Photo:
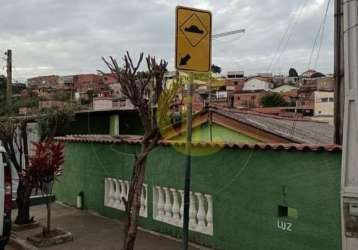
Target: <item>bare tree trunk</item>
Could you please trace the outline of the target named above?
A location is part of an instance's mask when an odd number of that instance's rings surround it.
[[[28,186],[30,185],[27,185],[21,180],[20,179],[19,184],[17,191],[17,196],[16,200],[18,211],[17,217],[16,218],[15,223],[20,225],[24,224],[28,224],[34,221],[30,217],[30,212],[29,214],[30,207],[30,203],[31,187]]]
[[[144,146],[143,149],[138,158],[136,158],[134,165],[133,173],[129,191],[128,200],[126,204],[126,214],[127,218],[126,225],[124,229],[124,242],[122,250],[133,250],[135,244],[137,233],[137,229],[138,225],[137,222],[139,214],[141,204],[140,203],[142,191],[142,186],[144,182],[146,162],[147,157],[150,151],[148,146]]]
[[[17,191],[17,196],[16,200],[18,211],[17,217],[15,221],[16,224],[28,224],[34,221],[30,216],[30,199],[32,188],[29,183],[25,182],[20,179]],[[25,167],[27,167],[29,162],[28,155],[28,149],[27,126],[27,121],[20,123],[20,137],[21,139],[19,143],[18,150],[24,152],[25,163]],[[18,174],[20,174],[22,170],[23,166],[22,161],[22,154],[20,154],[20,163],[16,161],[16,156],[14,148],[12,141],[9,147],[13,157],[12,162],[16,162],[18,164],[15,164]],[[17,140],[17,138],[14,139]]]
[[[51,231],[51,197],[49,194],[47,197],[46,209],[47,207],[47,223],[46,234],[49,234]]]
[[[141,53],[137,64],[134,64],[128,52],[124,58],[124,68],[120,68],[116,60],[111,56],[109,62],[102,58],[110,70],[116,77],[122,88],[123,95],[126,96],[137,109],[141,122],[145,132],[143,138],[141,151],[134,164],[131,182],[128,194],[128,198],[125,202],[127,219],[124,231],[124,237],[123,250],[133,250],[134,248],[137,232],[137,219],[139,215],[140,207],[140,202],[142,187],[144,181],[146,160],[149,153],[155,146],[160,137],[158,129],[158,124],[165,120],[163,116],[159,123],[153,109],[161,98],[161,105],[166,104],[172,104],[165,97],[169,98],[172,96],[170,92],[163,96],[163,92],[165,87],[164,76],[168,63],[162,59],[158,65],[154,57],[148,56],[146,59],[148,70],[147,72],[138,72],[143,58],[143,53]]]

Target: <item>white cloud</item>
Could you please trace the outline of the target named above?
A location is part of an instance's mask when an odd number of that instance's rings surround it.
[[[69,74],[94,72],[98,69],[105,69],[100,57],[112,55],[120,58],[127,49],[136,56],[141,51],[169,60],[169,67],[173,68],[174,44],[175,6],[180,5],[209,9],[213,12],[213,28],[215,33],[244,28],[247,33],[215,40],[213,47],[213,63],[220,65],[225,70],[240,69],[250,73],[266,71],[273,57],[277,55],[276,50],[292,15],[297,15],[297,10],[307,1],[307,6],[303,9],[294,26],[279,61],[273,66],[274,71],[287,72],[289,67],[295,67],[300,71],[306,70],[315,35],[318,29],[327,0],[295,0],[288,1],[276,0],[222,0],[218,1],[198,0],[149,0],[145,1],[135,0],[129,1],[107,0],[99,1],[93,0],[63,1],[49,0],[19,0],[5,2],[0,10],[0,52],[9,48],[13,49],[15,70],[14,75],[15,79],[22,79],[41,74]],[[333,15],[331,6],[327,22],[326,33],[319,60],[318,69],[327,73],[332,71]]]

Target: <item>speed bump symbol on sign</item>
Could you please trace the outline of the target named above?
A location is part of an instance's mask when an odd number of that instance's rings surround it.
[[[211,12],[205,10],[201,10],[178,6],[176,9],[176,69],[180,70],[198,72],[209,72],[211,68],[211,55],[212,17]]]

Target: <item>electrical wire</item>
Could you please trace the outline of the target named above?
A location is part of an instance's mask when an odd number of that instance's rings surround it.
[[[318,44],[318,48],[317,53],[315,60],[314,68],[318,67],[317,66],[321,50],[321,46],[322,46],[325,28],[327,18],[328,14],[329,7],[331,2],[331,0],[328,0],[324,14],[318,30],[316,34],[312,49],[310,54],[309,61],[307,67],[310,68],[311,68],[314,55],[317,44]]]
[[[274,69],[274,66],[278,65],[283,55],[286,51],[289,43],[291,39],[293,32],[293,31],[297,24],[297,19],[301,16],[303,11],[307,5],[309,1],[308,0],[304,0],[301,5],[297,12],[298,13],[294,15],[293,18],[292,24],[287,33],[287,38],[282,40],[284,41],[283,42],[281,51],[279,51],[277,58],[272,64],[270,68],[270,70]]]
[[[326,27],[328,13],[331,2],[331,0],[328,0],[327,5],[325,11],[324,17],[322,21],[322,27],[320,40],[317,54],[314,66],[314,68],[317,68],[317,65],[319,60],[321,49],[323,42],[324,35],[325,31],[325,25]]]
[[[320,33],[321,35],[322,26],[323,22],[322,21],[317,32],[315,38],[312,49],[310,55],[308,65],[307,64],[308,70],[311,66],[312,60],[314,53],[318,40]]]
[[[296,16],[290,32],[287,39],[286,40],[285,44],[281,53],[280,53],[276,63],[276,65],[279,65],[281,59],[285,52],[287,51],[288,45],[291,39],[293,32],[292,32],[294,29],[296,27],[298,18],[302,16],[303,11],[307,5],[309,1],[310,0],[306,0],[301,7],[298,12]]]
[[[283,45],[284,40],[288,34],[292,23],[294,19],[295,15],[290,15],[290,18],[287,26],[283,35],[280,40],[278,47],[276,49],[275,53],[272,58],[270,65],[268,67],[267,72],[269,72],[270,71],[277,56],[280,50],[282,45]]]

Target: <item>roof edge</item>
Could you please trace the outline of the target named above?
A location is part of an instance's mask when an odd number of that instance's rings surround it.
[[[195,147],[211,147],[220,148],[243,149],[272,150],[302,151],[315,151],[338,152],[342,152],[342,146],[334,144],[297,144],[293,143],[287,144],[278,143],[280,144],[270,143],[257,143],[251,144],[247,143],[211,142],[194,142],[191,144]],[[123,136],[123,137],[104,135],[68,135],[61,137],[56,137],[55,139],[60,142],[77,143],[87,143],[110,144],[141,144],[141,136]],[[186,142],[180,141],[160,140],[157,144],[164,146],[185,146]]]

